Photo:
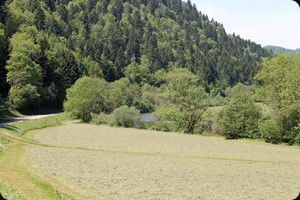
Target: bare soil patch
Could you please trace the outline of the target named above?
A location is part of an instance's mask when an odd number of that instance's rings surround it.
[[[69,125],[46,129],[35,133],[34,138],[44,144],[52,145],[54,147],[30,146],[27,150],[27,155],[35,170],[49,177],[65,182],[68,188],[77,192],[90,199],[203,199],[207,200],[218,199],[267,199],[278,200],[295,198],[300,191],[300,148],[296,147],[277,146],[253,141],[231,141],[220,138],[207,137],[131,129],[115,128],[104,126],[96,126],[80,124],[69,124]]]

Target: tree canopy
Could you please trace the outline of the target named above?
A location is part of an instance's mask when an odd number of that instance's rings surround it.
[[[280,128],[280,136],[276,135],[277,140],[291,143],[300,142],[300,75],[299,77],[300,69],[300,57],[295,55],[287,54],[280,54],[273,58],[267,59],[264,61],[262,70],[256,75],[256,79],[262,84],[258,91],[258,94],[261,99],[269,105],[271,105],[276,112],[276,116],[272,119],[276,121]],[[277,132],[273,133],[276,134]]]
[[[10,0],[1,5],[0,44],[5,43],[0,49],[0,76],[1,85],[5,85],[6,76],[11,89],[9,97],[10,101],[14,107],[23,109],[27,107],[50,106],[61,107],[65,98],[66,90],[74,84],[76,80],[83,76],[102,77],[107,81],[112,82],[126,76],[131,82],[135,82],[140,86],[146,84],[155,85],[154,73],[161,70],[169,71],[173,68],[186,68],[200,78],[207,92],[214,88],[224,95],[225,88],[240,82],[249,84],[253,82],[253,77],[260,68],[261,58],[271,56],[270,52],[251,41],[245,40],[234,34],[227,34],[222,24],[210,19],[189,2],[177,0],[151,1],[118,0],[84,1],[78,0],[56,1]],[[28,84],[38,100],[16,104],[14,98],[18,96],[26,101],[16,84],[23,79],[24,86]],[[27,73],[21,78],[16,76],[15,72],[19,70],[21,66],[27,66],[20,73]],[[7,95],[7,89],[3,89],[3,96]],[[36,105],[28,105],[36,101]]]
[[[65,111],[71,115],[72,117],[81,119],[85,122],[89,122],[91,119],[91,114],[94,113],[107,112],[109,108],[108,107],[108,95],[107,84],[104,80],[96,78],[84,77],[77,80],[73,86],[67,90],[67,100],[64,105]]]

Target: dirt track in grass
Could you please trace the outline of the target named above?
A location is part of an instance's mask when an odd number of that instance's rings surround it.
[[[88,199],[203,199],[207,200],[220,199],[268,199],[277,200],[292,199],[296,197],[300,190],[300,148],[294,147],[277,146],[258,142],[246,141],[230,141],[219,138],[205,137],[131,129],[116,128],[78,124],[70,124],[65,126],[46,129],[33,134],[35,139],[41,143],[52,145],[54,147],[30,146],[27,150],[27,155],[35,170],[52,178],[64,181],[70,189],[82,194]]]

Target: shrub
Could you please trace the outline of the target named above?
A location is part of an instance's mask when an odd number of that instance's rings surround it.
[[[269,119],[271,120],[266,120],[261,122],[259,125],[259,131],[261,135],[262,138],[266,140],[265,141],[270,143],[277,144],[281,142],[282,140],[281,128],[277,121],[273,120],[275,119]]]
[[[98,114],[92,113],[91,116],[92,117],[91,122],[93,124],[99,125],[102,124],[109,124],[110,118],[111,118],[110,115],[103,113]]]
[[[157,121],[159,122],[155,122],[153,126],[150,128],[151,130],[162,131],[167,132],[171,132],[176,130],[175,127],[175,126],[174,122],[170,121]]]
[[[111,114],[111,119],[109,123],[110,125],[117,126],[129,127],[142,128],[143,126],[142,121],[141,123],[140,111],[133,107],[123,106],[120,107],[115,109]]]
[[[235,95],[233,96],[231,101],[229,105],[220,113],[219,119],[220,131],[227,139],[250,138],[258,138],[259,129],[258,124],[261,117],[260,109],[256,106],[254,104],[251,99],[251,91],[245,86],[241,84],[237,84],[233,89],[235,91]]]
[[[260,113],[252,106],[247,103],[243,105],[240,101],[240,103],[237,103],[229,105],[229,107],[225,108],[223,112],[221,112],[220,117],[219,123],[220,127],[220,131],[227,139],[250,138],[257,138],[258,130],[258,124],[260,117]]]

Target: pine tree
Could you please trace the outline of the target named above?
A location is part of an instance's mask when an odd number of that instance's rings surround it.
[[[43,10],[39,5],[38,7],[35,11],[34,16],[34,22],[38,30],[44,30],[45,28],[45,15]]]

